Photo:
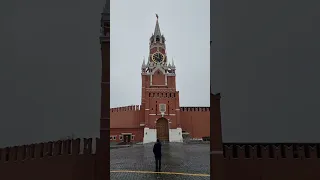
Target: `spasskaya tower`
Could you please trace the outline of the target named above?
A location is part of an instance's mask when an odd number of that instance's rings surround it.
[[[176,89],[176,68],[173,60],[169,62],[166,50],[166,40],[163,34],[161,33],[158,18],[158,14],[157,17],[155,28],[153,33],[149,40],[149,54],[147,59],[143,59],[141,70],[142,80],[142,88],[141,111],[140,115],[141,119],[140,125],[144,127],[144,134],[143,143],[154,142],[158,139],[162,141],[177,142],[182,142],[182,133],[180,119],[179,93]]]

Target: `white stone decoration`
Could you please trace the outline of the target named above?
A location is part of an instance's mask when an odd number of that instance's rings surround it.
[[[183,140],[182,133],[182,129],[180,128],[176,128],[178,129],[169,129],[169,142],[181,142],[182,144]]]
[[[143,144],[154,142],[156,142],[157,138],[157,130],[155,129],[144,128],[144,131]]]

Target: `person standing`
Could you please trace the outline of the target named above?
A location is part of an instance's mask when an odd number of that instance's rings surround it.
[[[162,146],[159,139],[156,140],[158,141],[154,144],[153,151],[155,157],[156,167],[156,172],[160,172],[161,170],[161,157],[162,155],[161,150],[161,146]]]

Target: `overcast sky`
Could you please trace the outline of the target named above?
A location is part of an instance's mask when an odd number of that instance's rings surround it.
[[[273,0],[265,1],[237,1],[216,0],[211,2],[211,38],[213,42],[211,50],[211,78],[213,91],[222,93],[222,114],[223,138],[225,142],[286,142],[290,141],[301,142],[319,142],[320,96],[319,45],[320,39],[319,6],[318,1],[289,1]],[[30,143],[57,139],[74,134],[79,137],[93,137],[99,135],[101,66],[99,37],[101,12],[105,1],[69,0],[2,0],[0,6],[0,146]],[[111,81],[114,88],[118,84],[120,95],[115,94],[112,88],[113,98],[120,99],[112,102],[113,106],[140,104],[140,67],[143,57],[148,55],[148,40],[155,25],[155,13],[159,14],[160,27],[167,39],[167,47],[169,59],[174,57],[177,68],[177,88],[181,92],[180,105],[208,105],[207,90],[200,90],[210,87],[207,83],[209,36],[205,27],[209,28],[208,1],[178,1],[148,1],[144,4],[135,5],[143,1],[136,0],[132,2],[119,0],[114,2],[127,4],[114,5],[111,17],[120,21],[112,23],[111,39],[118,37],[122,43],[111,45],[112,67]],[[119,35],[113,30],[119,27]],[[122,76],[127,78],[121,83]]]
[[[196,4],[194,0],[134,0],[111,0],[111,63],[111,74],[110,79],[111,83],[110,102],[111,107],[133,105],[137,105],[141,104],[141,65],[143,61],[143,57],[148,57],[149,43],[149,39],[154,31],[156,20],[155,12],[159,17],[159,22],[161,33],[165,35],[166,41],[167,53],[169,62],[173,58],[176,66],[177,90],[180,91],[180,106],[210,106],[210,42],[210,0],[199,0]]]

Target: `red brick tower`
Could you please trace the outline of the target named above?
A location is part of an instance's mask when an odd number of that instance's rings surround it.
[[[99,160],[98,161],[98,171],[99,171],[97,179],[108,179],[110,176],[109,169],[110,169],[109,165],[110,153],[110,143],[109,139],[110,129],[110,103],[109,105],[110,97],[110,39],[110,2],[111,1],[107,0],[102,14],[101,21],[101,32],[100,39],[101,49],[102,63],[101,86],[101,104],[100,127],[100,141],[98,151]]]
[[[155,142],[158,137],[161,141],[178,142],[182,142],[182,134],[180,118],[179,93],[176,89],[176,76],[175,72],[176,68],[173,61],[169,63],[166,51],[165,37],[161,33],[157,15],[155,30],[149,40],[149,55],[146,63],[144,58],[141,69],[142,71],[142,88],[141,111],[141,124],[144,124],[144,143]]]
[[[221,117],[220,100],[221,98],[220,93],[216,94],[211,93],[210,102],[211,106],[210,115],[211,120],[210,124],[211,128],[211,135],[210,152],[211,150],[210,157],[210,161],[211,175],[212,179],[223,180],[224,178],[225,169],[223,151],[222,135],[221,122]]]

